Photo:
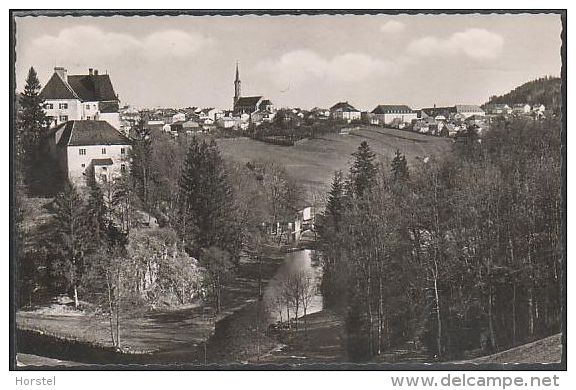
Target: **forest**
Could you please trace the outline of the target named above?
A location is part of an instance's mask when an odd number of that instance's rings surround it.
[[[563,236],[561,124],[557,119],[541,120],[512,119],[499,121],[482,139],[472,130],[458,137],[450,154],[409,166],[401,151],[397,152],[390,166],[379,164],[366,141],[360,144],[348,173],[336,172],[328,197],[327,206],[318,223],[319,243],[323,267],[322,291],[325,307],[338,311],[346,318],[346,345],[351,361],[367,361],[393,347],[408,346],[425,351],[437,361],[453,360],[502,350],[561,331]]]

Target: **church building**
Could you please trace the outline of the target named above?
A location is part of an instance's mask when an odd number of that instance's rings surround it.
[[[239,73],[238,64],[236,64],[236,77],[234,83],[233,114],[235,116],[247,116],[251,122],[255,113],[258,118],[262,117],[267,118],[273,117],[274,109],[272,102],[262,96],[242,96],[241,91],[241,83]]]

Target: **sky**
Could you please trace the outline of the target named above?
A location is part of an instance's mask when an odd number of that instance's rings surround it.
[[[137,107],[211,107],[227,109],[232,105],[235,67],[238,60],[243,96],[262,95],[272,100],[277,107],[329,107],[339,101],[347,101],[360,110],[372,110],[377,104],[406,104],[414,108],[459,104],[482,104],[491,96],[505,93],[527,81],[546,75],[560,76],[561,67],[561,20],[559,15],[470,15],[219,16],[73,17],[16,17],[16,72],[17,90],[22,90],[28,69],[34,66],[44,86],[56,66],[64,66],[70,74],[87,74],[90,67],[109,74],[122,103]]]

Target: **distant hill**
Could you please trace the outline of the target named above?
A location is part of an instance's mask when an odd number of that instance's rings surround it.
[[[548,76],[525,83],[506,94],[499,96],[492,96],[486,104],[507,104],[526,103],[532,105],[537,103],[544,104],[547,110],[548,109],[559,113],[562,104],[561,85],[561,79],[557,77]]]

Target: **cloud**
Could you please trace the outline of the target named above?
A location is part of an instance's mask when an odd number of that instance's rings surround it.
[[[498,57],[502,51],[504,44],[504,40],[500,35],[483,29],[471,28],[464,31],[455,33],[449,37],[444,39],[435,37],[425,37],[411,42],[407,49],[408,53],[414,56],[462,55],[463,54],[474,59],[492,59]]]
[[[57,35],[44,35],[34,40],[29,48],[37,58],[39,53],[46,53],[51,57],[55,57],[54,53],[58,53],[58,57],[64,61],[73,56],[77,63],[80,58],[84,63],[92,61],[102,62],[122,56],[129,56],[135,60],[157,60],[165,58],[185,58],[205,47],[212,43],[211,39],[200,35],[177,30],[166,30],[156,31],[138,38],[124,33],[107,32],[93,26],[77,26],[61,30]]]
[[[279,59],[262,61],[258,66],[259,70],[265,73],[279,85],[284,86],[290,84],[299,84],[312,79],[316,81],[320,79],[333,82],[351,83],[363,81],[369,78],[386,74],[394,69],[392,63],[374,58],[366,54],[360,53],[347,53],[329,58],[324,58],[313,51],[305,49],[292,51],[284,54]]]
[[[380,26],[380,31],[383,33],[388,33],[392,34],[395,33],[399,33],[405,30],[405,24],[401,22],[394,20],[390,20]]]

